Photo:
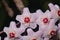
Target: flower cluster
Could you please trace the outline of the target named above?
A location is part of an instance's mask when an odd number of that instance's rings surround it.
[[[8,36],[4,39],[7,40],[51,40],[49,39],[55,36],[53,35],[58,35],[58,39],[60,39],[60,23],[58,23],[58,26],[54,24],[57,22],[58,19],[59,21],[60,17],[60,10],[59,6],[55,4],[54,6],[52,3],[49,3],[48,5],[50,9],[50,11],[48,10],[45,11],[47,12],[43,12],[43,11],[39,9],[34,13],[30,13],[29,9],[27,7],[23,9],[23,11],[22,15],[18,15],[16,16],[16,20],[20,22],[21,24],[19,28],[16,27],[16,23],[12,21],[11,22],[9,27],[5,27],[4,30],[4,31],[7,35]],[[34,30],[37,26],[38,24],[39,26],[39,30],[36,32],[33,31],[33,28]],[[27,35],[25,36],[20,35],[26,30],[27,31]],[[25,29],[28,28],[27,30]]]

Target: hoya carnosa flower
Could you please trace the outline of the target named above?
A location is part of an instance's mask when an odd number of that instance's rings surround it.
[[[59,19],[60,17],[60,10],[59,6],[55,4],[54,6],[52,3],[49,3],[48,5],[51,11],[50,10],[51,18],[54,18]]]
[[[48,25],[50,21],[50,17],[52,16],[49,15],[50,13],[48,9],[45,13],[40,14],[39,18],[36,20],[36,22],[40,27],[45,26],[47,26]]]
[[[13,22],[11,22],[9,27],[5,27],[4,30],[4,31],[7,35],[7,38],[6,36],[5,40],[9,39],[10,40],[17,38],[20,38],[21,35],[20,34],[24,31],[26,31],[22,28],[17,28],[15,22],[11,21]],[[20,31],[21,31],[21,32],[20,33]]]
[[[32,29],[28,29],[27,31],[28,35],[26,36],[22,36],[22,38],[20,39],[25,40],[44,40],[41,38],[42,32],[38,32],[40,31],[37,32],[34,32]]]
[[[57,27],[55,24],[55,19],[51,19],[50,24],[49,22],[48,26],[44,26],[46,27],[42,29],[44,30],[43,33],[44,31],[43,36],[45,38],[49,38],[49,39],[55,35],[56,35]]]
[[[30,13],[28,8],[24,8],[23,11],[22,15],[17,15],[16,20],[19,20],[17,21],[21,22],[21,24],[27,27],[31,26],[29,27],[34,28],[36,27],[36,23],[35,22],[36,16],[33,15],[36,13]]]

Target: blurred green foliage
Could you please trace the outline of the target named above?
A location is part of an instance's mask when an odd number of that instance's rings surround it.
[[[58,4],[60,7],[60,0],[22,0],[25,6],[25,7],[29,7],[31,12],[34,12],[38,9],[43,9],[41,10],[45,11],[50,8],[48,8],[48,3]],[[6,25],[4,24],[8,22],[7,20],[9,20],[7,13],[4,6],[3,7],[2,0],[0,0],[0,29],[4,27],[2,26]],[[16,10],[18,9],[14,7],[17,6],[12,2],[14,0],[6,0],[10,8],[11,7],[12,8],[14,12],[18,12]],[[15,5],[16,6],[14,6],[14,5]]]
[[[6,19],[6,14],[7,16],[6,11],[3,5],[2,6],[2,1],[0,0],[0,29],[1,31]]]

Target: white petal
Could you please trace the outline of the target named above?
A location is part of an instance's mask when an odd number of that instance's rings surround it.
[[[37,20],[38,18],[38,14],[36,13],[31,13],[31,19],[35,19],[33,21]]]
[[[23,36],[22,35],[21,40],[29,40],[30,37],[28,36]]]
[[[36,21],[37,24],[40,25],[42,25],[40,23],[42,23],[41,18],[39,17]],[[40,21],[41,21],[41,22],[40,22]]]
[[[37,25],[36,23],[30,23],[30,27],[34,29],[38,26]]]
[[[55,10],[55,8],[53,4],[51,3],[48,4],[48,5],[50,9],[51,10]]]
[[[47,9],[45,13],[49,13],[49,9],[48,11]]]
[[[8,27],[4,27],[4,30],[3,30],[8,36],[8,30],[9,28]]]
[[[33,34],[37,36],[35,37],[42,37],[40,36],[44,33],[42,32],[44,31],[40,30],[34,33],[36,34]]]
[[[59,8],[59,7],[56,3],[55,6],[58,10]]]
[[[57,20],[55,19],[51,19],[50,23],[48,24],[53,27],[53,25],[54,27]]]
[[[23,13],[23,18],[28,17],[30,17],[30,13]]]
[[[49,10],[46,10],[45,14],[43,15],[49,19],[51,18],[51,15]]]
[[[38,9],[39,10],[37,10],[35,15],[38,17],[42,17],[40,16],[44,13],[42,11]]]
[[[42,10],[39,9],[35,12],[39,13],[43,13]]]
[[[28,8],[27,7],[23,9],[23,14],[30,13]]]
[[[23,16],[21,15],[17,15],[16,18],[16,20],[22,23],[22,20]]]
[[[29,25],[29,23],[22,23],[22,26],[23,24],[26,29]]]
[[[16,28],[16,23],[12,21],[10,23],[10,27],[8,28]]]
[[[34,31],[33,30],[29,28],[28,30],[27,28],[27,32],[29,36],[33,35],[34,33]]]
[[[36,13],[31,13],[31,17],[30,18],[31,22],[35,22],[37,18]]]
[[[19,29],[19,32],[20,34],[24,32],[26,28],[26,27],[22,25]]]

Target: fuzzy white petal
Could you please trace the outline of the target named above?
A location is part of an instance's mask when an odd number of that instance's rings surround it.
[[[29,28],[28,30],[27,28],[28,35],[30,36],[34,34],[34,31],[33,30]]]

